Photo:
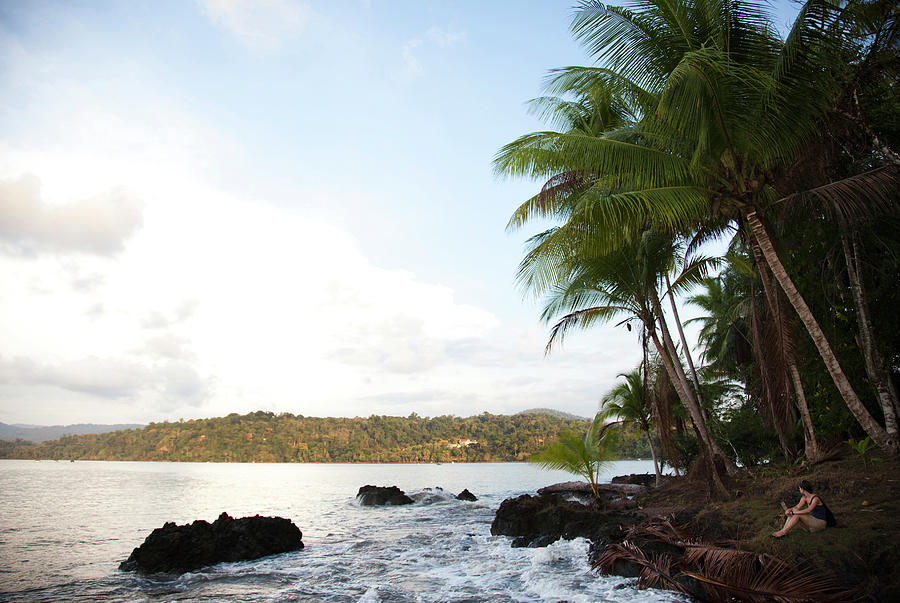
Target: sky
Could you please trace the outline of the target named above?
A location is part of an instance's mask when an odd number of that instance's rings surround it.
[[[207,417],[261,410],[317,416],[508,414],[540,406],[592,417],[603,394],[641,360],[636,333],[613,325],[573,335],[547,358],[543,352],[550,327],[539,321],[539,306],[516,286],[515,273],[526,240],[537,228],[508,233],[504,226],[515,208],[539,189],[540,183],[497,178],[490,162],[499,148],[523,134],[547,128],[526,111],[549,68],[592,62],[568,33],[572,2],[543,1],[231,0],[32,1],[0,3],[0,422],[33,424],[134,423]]]

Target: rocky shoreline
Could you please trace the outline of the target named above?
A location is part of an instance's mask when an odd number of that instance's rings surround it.
[[[600,573],[635,578],[639,587],[668,588],[702,601],[778,600],[791,601],[900,601],[900,567],[897,544],[900,531],[900,463],[891,460],[876,464],[846,459],[807,468],[781,467],[746,470],[727,484],[732,496],[724,500],[712,499],[704,484],[691,477],[665,478],[658,487],[650,475],[623,476],[599,487],[599,499],[585,482],[564,482],[504,500],[494,514],[490,534],[511,537],[511,547],[544,547],[560,539],[587,538],[591,543],[588,554],[590,566]],[[170,523],[152,532],[120,567],[125,571],[178,573],[219,562],[244,560],[303,548],[301,531],[287,519],[255,516],[236,520],[223,513],[215,522],[196,521],[183,527]],[[784,520],[779,500],[794,504],[800,479],[814,481],[818,493],[838,517],[838,526],[813,535],[797,529],[782,540],[769,536]],[[456,495],[435,487],[408,496],[396,487],[362,486],[356,499],[360,505],[402,505],[434,499],[478,500],[467,489]]]
[[[599,573],[637,578],[639,586],[671,589],[701,601],[765,600],[777,596],[790,601],[900,601],[900,565],[897,544],[900,533],[900,468],[895,461],[882,463],[876,468],[852,458],[808,468],[759,469],[745,472],[729,484],[733,496],[725,501],[712,500],[703,484],[686,477],[665,479],[660,487],[653,487],[653,476],[625,476],[602,488],[600,501],[593,498],[586,483],[571,482],[544,487],[535,494],[508,499],[501,504],[491,528],[493,534],[513,537],[512,546],[546,546],[559,539],[586,538],[591,541],[589,562]],[[838,516],[839,526],[812,535],[797,529],[785,538],[776,540],[769,535],[783,523],[779,500],[796,503],[796,482],[805,478],[818,484],[818,491]]]

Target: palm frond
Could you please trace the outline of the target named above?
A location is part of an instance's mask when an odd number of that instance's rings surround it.
[[[721,601],[733,596],[741,600],[759,602],[775,600],[784,603],[812,601],[825,603],[848,600],[849,593],[837,583],[833,576],[799,568],[769,555],[699,545],[687,546],[681,561],[682,573],[703,583],[711,597]]]
[[[852,218],[886,212],[895,212],[900,206],[900,166],[888,165],[811,189],[790,195],[779,200],[776,204],[783,207],[791,206],[796,210],[796,206],[813,203],[816,210],[823,210],[831,215],[835,212],[845,218]]]
[[[649,558],[638,546],[628,541],[607,545],[603,552],[593,564],[592,569],[603,574],[610,574],[617,561],[624,561],[638,565],[641,569],[638,584],[638,588],[668,588],[687,595],[693,594],[671,575],[671,558],[667,556],[653,555]]]
[[[552,327],[549,339],[545,347],[545,354],[549,355],[555,345],[561,345],[567,333],[571,330],[577,328],[585,329],[597,324],[605,324],[618,314],[630,309],[626,307],[604,306],[587,308],[573,312],[564,316]]]
[[[651,188],[685,183],[689,180],[691,169],[687,162],[669,153],[647,146],[604,137],[590,136],[574,132],[543,131],[527,134],[501,148],[495,156],[493,163],[495,174],[502,176],[515,176],[546,179],[567,171],[584,171],[595,175],[613,186],[626,185],[632,188]]]

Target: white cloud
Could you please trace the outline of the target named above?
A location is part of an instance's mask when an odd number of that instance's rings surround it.
[[[154,364],[143,363],[129,358],[103,358],[91,356],[56,364],[41,363],[29,358],[19,357],[9,360],[0,357],[0,384],[20,386],[47,387],[88,395],[95,398],[132,402],[142,401],[156,408],[167,409],[178,406],[198,406],[207,400],[213,389],[214,378],[201,376],[194,367],[183,361],[171,360]]]
[[[425,71],[423,64],[417,55],[418,51],[425,48],[424,44],[427,42],[429,46],[435,46],[446,49],[452,48],[466,38],[466,33],[462,31],[447,30],[438,26],[432,26],[421,36],[409,40],[401,49],[401,58],[403,59],[404,71],[407,75],[415,77],[423,75]]]
[[[458,31],[446,30],[438,26],[433,26],[427,30],[426,35],[427,37],[439,46],[449,48],[466,39],[466,33],[463,31]]]
[[[309,20],[310,10],[307,3],[290,0],[197,0],[210,20],[227,30],[252,49],[269,51],[276,50],[289,38],[299,35]]]
[[[137,353],[165,359],[188,359],[192,360],[196,358],[196,354],[189,349],[190,341],[187,337],[177,335],[170,333],[165,334],[154,337],[148,340],[144,346]]]
[[[141,321],[141,325],[146,329],[163,329],[177,325],[190,319],[196,313],[198,304],[198,299],[187,299],[179,303],[171,312],[167,313],[155,309],[150,311]]]
[[[126,241],[140,227],[142,220],[141,204],[121,189],[62,205],[49,205],[41,199],[39,180],[32,176],[24,176],[15,181],[0,181],[0,251],[8,254],[27,255],[76,252],[106,256],[122,253]]]
[[[213,125],[218,118],[178,103],[203,87],[172,89],[139,61],[129,64],[128,53],[94,64],[77,55],[33,55],[35,45],[1,38],[6,70],[0,77],[11,94],[0,100],[0,112],[13,127],[0,144],[0,176],[22,187],[21,173],[37,173],[42,185],[0,212],[9,234],[0,239],[13,253],[0,254],[0,355],[0,419],[28,422],[145,421],[184,416],[215,416],[264,408],[316,415],[367,415],[373,413],[470,414],[538,406],[595,405],[594,378],[584,367],[601,366],[611,358],[582,352],[577,342],[549,362],[541,359],[544,330],[519,335],[484,308],[461,303],[452,288],[393,266],[374,265],[351,233],[303,211],[337,215],[360,205],[386,208],[383,223],[398,230],[408,224],[391,214],[396,192],[367,187],[365,200],[329,181],[298,178],[308,166],[292,164],[293,174],[259,171],[260,162],[247,161],[253,128],[223,132]],[[202,3],[210,19],[255,49],[274,49],[310,26],[307,5],[284,2],[208,2]],[[462,44],[464,33],[433,26],[401,49],[411,73],[423,74],[435,55]],[[281,207],[253,197],[269,186],[283,196]],[[227,189],[237,168],[249,171],[244,189]],[[96,194],[123,185],[143,202],[119,193]],[[388,240],[395,232],[367,225]]]
[[[405,68],[405,72],[413,76],[419,76],[425,72],[421,63],[414,53],[415,49],[422,45],[422,40],[417,38],[409,41],[405,44],[401,50],[401,54]]]

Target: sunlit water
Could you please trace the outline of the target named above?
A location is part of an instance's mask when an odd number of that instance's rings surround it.
[[[544,471],[527,464],[374,465],[151,463],[104,462],[0,461],[0,601],[361,601],[678,601],[675,595],[662,591],[636,591],[628,579],[600,577],[588,568],[586,540],[560,541],[544,549],[510,548],[511,538],[489,534],[496,509],[505,498],[525,493],[554,482],[571,480],[568,474]],[[302,531],[305,549],[253,561],[221,564],[177,577],[142,577],[116,568],[152,530],[171,520],[181,525],[197,519],[214,520],[223,510],[236,517],[260,514],[290,518]],[[398,507],[360,507],[354,499],[358,488],[365,484],[396,485],[418,500],[414,505]],[[648,470],[652,465],[643,461],[612,462],[605,477]],[[480,498],[478,502],[460,502],[451,496],[467,488]],[[440,485],[446,493],[424,489]]]

